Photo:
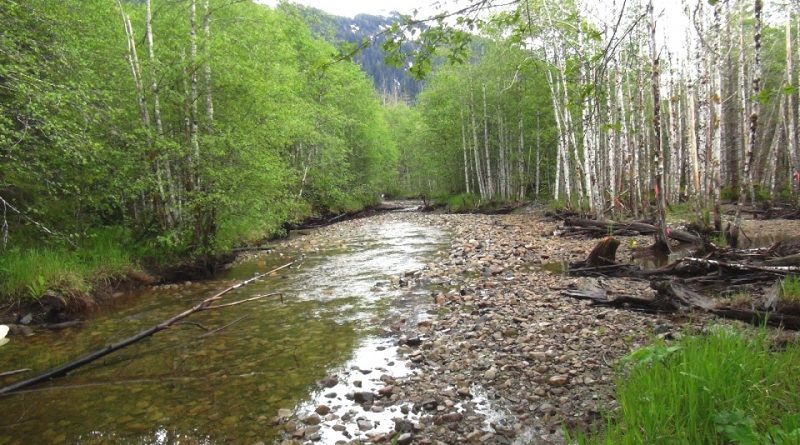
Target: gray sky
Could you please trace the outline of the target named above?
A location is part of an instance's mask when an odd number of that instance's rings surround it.
[[[468,4],[469,0],[300,0],[290,0],[294,2],[315,7],[331,14],[351,17],[360,13],[380,15],[387,15],[393,11],[409,14],[416,8],[421,16],[428,16],[442,9],[452,11],[461,6]],[[685,31],[688,21],[682,10],[681,1],[677,0],[654,0],[655,12],[659,15],[658,24],[660,39],[667,48],[674,53],[682,53],[685,39]],[[610,11],[609,0],[591,0],[582,2],[589,5],[593,11],[589,14],[600,16],[607,15]],[[279,0],[256,0],[263,3],[274,5]]]
[[[396,10],[402,13],[410,13],[415,7],[420,8],[426,7],[435,0],[328,0],[292,0],[293,2],[315,7],[331,14],[335,15],[351,17],[361,13],[377,15],[387,15],[391,12]],[[260,0],[260,2],[270,4],[276,4],[278,0]]]

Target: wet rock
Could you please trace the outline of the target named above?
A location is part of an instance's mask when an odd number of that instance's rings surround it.
[[[439,424],[459,422],[463,419],[463,414],[456,412],[450,412],[452,413],[447,413],[436,417],[434,421],[435,424]]]
[[[560,387],[564,386],[568,383],[569,379],[568,376],[562,375],[553,375],[555,376],[551,376],[548,380],[548,384],[555,387]]]
[[[431,411],[436,410],[438,405],[438,401],[434,399],[428,399],[422,402],[422,407],[424,410]]]
[[[416,347],[422,344],[422,339],[418,336],[411,336],[413,337],[409,337],[404,340],[403,344],[413,347]]]
[[[363,405],[369,405],[373,404],[375,395],[371,392],[367,391],[358,392],[354,393],[353,400],[357,403]]]
[[[412,443],[413,438],[412,434],[408,433],[404,433],[404,434],[399,435],[396,440],[397,445],[408,445]]]
[[[410,421],[405,419],[399,418],[394,418],[394,431],[401,433],[408,433],[413,432],[414,428],[414,424]]]
[[[324,416],[331,412],[331,408],[326,405],[320,405],[316,407],[315,412],[321,416]]]
[[[318,382],[322,387],[330,388],[335,386],[339,383],[339,379],[338,375],[333,374],[335,375],[329,375],[322,379]]]
[[[357,424],[358,428],[362,431],[367,431],[373,429],[373,425],[371,421],[363,419],[359,419],[358,421],[357,419]]]
[[[303,419],[303,422],[309,425],[317,425],[321,423],[321,419],[319,415],[315,414],[311,414]]]

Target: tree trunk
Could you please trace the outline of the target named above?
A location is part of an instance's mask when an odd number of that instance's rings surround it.
[[[465,124],[464,126],[463,108],[460,115],[461,119],[461,125],[462,145],[463,155],[464,171],[465,189],[467,194],[471,193],[469,177],[467,148],[466,135]]]
[[[190,61],[191,65],[190,82],[191,87],[190,98],[190,114],[189,131],[190,142],[192,149],[192,173],[191,175],[194,189],[198,189],[200,184],[199,169],[200,171],[200,153],[198,131],[198,83],[197,74],[198,60],[197,37],[196,20],[197,16],[196,9],[196,0],[190,0]]]
[[[210,0],[205,0],[204,5],[204,18],[203,22],[204,34],[204,66],[205,88],[206,116],[206,130],[209,134],[213,134],[214,130],[214,121],[213,90],[211,63],[211,36],[210,25],[211,19],[210,4]]]
[[[788,144],[787,149],[791,165],[792,174],[789,179],[791,184],[792,194],[796,200],[798,196],[798,183],[794,178],[794,172],[800,172],[800,164],[798,164],[797,142],[797,127],[796,104],[797,92],[791,91],[786,97],[786,112],[787,134]],[[786,36],[786,82],[788,87],[792,88],[795,86],[794,81],[794,55],[792,47],[792,34],[791,25],[793,16],[790,12],[786,22],[785,32]]]
[[[656,235],[656,245],[658,249],[670,251],[667,234],[665,207],[664,166],[664,158],[663,145],[661,137],[660,102],[659,59],[656,43],[656,25],[653,8],[653,0],[650,0],[648,8],[650,17],[650,46],[652,61],[652,72],[651,76],[653,103],[653,125],[655,148],[655,157],[654,161],[655,173],[655,193],[657,212],[657,224],[659,229]]]
[[[751,203],[755,205],[755,195],[751,170],[752,161],[757,142],[758,130],[758,120],[760,108],[761,49],[762,9],[763,5],[762,0],[755,0],[754,5],[755,24],[754,35],[754,57],[752,81],[752,97],[751,110],[749,122],[749,138],[744,157],[743,177],[741,183],[734,224],[731,231],[732,243],[735,247],[738,241],[739,229],[741,225],[741,212],[744,205],[747,192],[749,191]]]
[[[483,91],[483,119],[484,141],[484,154],[485,156],[484,163],[486,167],[486,189],[489,199],[494,199],[495,195],[495,185],[493,177],[491,159],[490,155],[489,140],[488,115],[487,108],[486,89],[486,85],[483,83],[482,93]]]

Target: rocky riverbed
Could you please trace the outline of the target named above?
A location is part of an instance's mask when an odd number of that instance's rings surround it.
[[[598,307],[560,295],[561,290],[582,280],[561,275],[552,265],[585,258],[595,242],[553,236],[557,223],[532,213],[490,216],[482,215],[389,214],[376,217],[391,221],[400,219],[449,231],[453,241],[438,258],[418,270],[394,278],[390,283],[375,283],[409,290],[424,288],[430,292],[430,300],[423,309],[430,317],[402,317],[383,321],[386,339],[393,344],[394,357],[383,358],[388,366],[377,366],[370,379],[366,370],[354,366],[344,375],[332,375],[318,384],[323,397],[329,387],[337,387],[326,404],[324,397],[300,407],[286,407],[272,420],[285,428],[283,444],[326,442],[338,444],[355,443],[443,444],[477,443],[486,444],[564,444],[564,430],[589,427],[616,404],[613,399],[614,364],[622,356],[656,336],[679,335],[687,323],[701,329],[711,318],[696,314],[688,318],[672,315],[652,315]],[[281,246],[285,251],[314,249],[320,239],[344,239],[364,222],[354,220],[324,228]],[[646,281],[610,280],[602,284],[613,291],[639,295],[651,292]],[[650,243],[648,238],[625,238],[617,257],[632,257],[632,248]],[[369,380],[372,385],[364,386],[361,378],[351,380],[351,373]],[[404,371],[397,375],[391,373],[400,363]],[[340,380],[358,382],[342,386]]]

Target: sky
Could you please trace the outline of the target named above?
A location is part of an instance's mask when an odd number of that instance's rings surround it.
[[[314,7],[334,15],[352,17],[361,13],[377,15],[387,15],[393,11],[409,14],[416,8],[428,10],[430,6],[436,0],[293,0],[294,2]],[[263,2],[269,4],[278,2],[266,0]]]
[[[419,17],[426,17],[442,10],[452,11],[469,4],[469,0],[290,0],[296,3],[312,6],[334,15],[350,17],[363,13],[377,15],[388,15],[391,11],[396,11],[406,14],[412,14],[413,9],[419,9]],[[685,50],[685,28],[689,22],[682,9],[682,0],[654,0],[654,9],[658,17],[658,28],[659,39],[665,47],[673,53],[682,54]],[[608,6],[609,0],[595,0],[595,13],[600,15],[611,12]],[[262,3],[273,5],[279,0],[256,0]]]

